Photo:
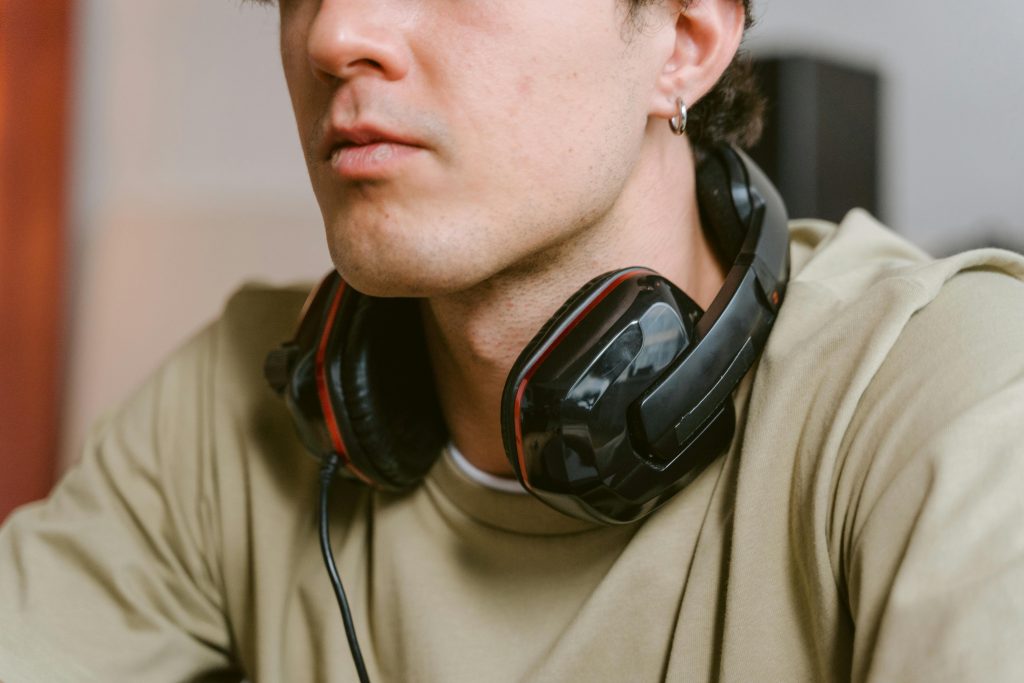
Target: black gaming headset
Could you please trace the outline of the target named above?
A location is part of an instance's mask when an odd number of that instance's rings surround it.
[[[672,283],[647,268],[633,267],[604,274],[584,285],[555,313],[520,354],[505,384],[500,410],[505,453],[523,487],[542,501],[566,514],[607,524],[635,522],[654,511],[729,447],[736,426],[731,394],[762,351],[781,304],[788,277],[787,215],[781,198],[760,169],[741,151],[724,145],[708,151],[697,169],[697,192],[702,224],[719,260],[732,264],[721,289],[706,312]],[[425,476],[449,439],[433,381],[416,299],[370,297],[351,288],[333,271],[309,297],[294,339],[269,354],[264,371],[272,387],[284,397],[305,446],[320,459],[338,455],[345,474],[380,489],[398,492],[413,487]]]

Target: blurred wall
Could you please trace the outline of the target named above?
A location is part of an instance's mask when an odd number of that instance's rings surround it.
[[[919,3],[884,0],[754,0],[758,23],[747,44],[757,54],[806,53],[831,56],[875,68],[883,77],[882,206],[888,224],[934,253],[965,244],[974,236],[1024,246],[1024,220],[1015,200],[1024,172],[1024,135],[1019,122],[1024,106],[1024,78],[1021,74],[1020,40],[1024,33],[1024,4],[1005,0],[971,3],[949,0]]]
[[[70,344],[62,453],[66,463],[76,456],[88,425],[106,408],[123,397],[173,349],[219,311],[229,293],[247,279],[280,282],[315,279],[330,267],[318,212],[305,172],[279,62],[276,10],[247,5],[238,0],[178,0],[159,2],[128,0],[81,0],[78,10],[77,90],[73,156],[72,263],[70,302]]]
[[[82,0],[80,6],[72,220],[71,331],[64,451],[68,460],[76,453],[86,427],[101,409],[119,399],[191,332],[214,316],[235,284],[250,278],[279,281],[313,278],[329,267],[319,215],[306,179],[278,60],[276,12],[230,0]],[[883,203],[885,218],[899,231],[933,251],[963,240],[963,231],[1001,232],[1020,240],[1024,229],[1017,210],[1017,184],[1024,175],[1024,137],[1015,123],[1024,99],[1017,39],[1024,34],[1024,5],[1007,1],[914,3],[886,0],[755,0],[760,22],[748,43],[755,51],[777,53],[809,51],[876,67],[884,76]]]

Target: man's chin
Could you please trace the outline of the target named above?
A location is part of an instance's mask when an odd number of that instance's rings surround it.
[[[399,220],[386,221],[348,221],[328,232],[328,242],[333,263],[346,282],[359,291],[372,296],[428,298],[455,294],[471,290],[499,274],[520,257],[505,245],[495,245],[485,232],[462,228],[460,222],[452,221],[446,225],[422,220],[413,230]]]
[[[428,298],[447,295],[470,289],[479,283],[482,277],[477,274],[458,273],[449,268],[431,268],[421,262],[412,267],[400,266],[390,268],[379,262],[368,265],[354,263],[349,259],[335,259],[335,267],[349,285],[364,294],[379,297],[397,297]]]
[[[416,223],[402,220],[401,212],[393,211],[390,216],[384,217],[378,215],[354,216],[350,213],[328,222],[327,241],[331,257],[336,269],[350,286],[367,295],[383,297],[429,297],[450,292],[471,284],[460,270],[466,265],[464,257],[445,253],[440,245],[450,244],[453,240],[434,224],[424,219]]]

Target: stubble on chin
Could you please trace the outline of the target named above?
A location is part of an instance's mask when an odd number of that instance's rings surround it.
[[[469,272],[479,262],[471,256],[468,249],[446,249],[449,240],[437,228],[421,221],[415,224],[390,216],[382,215],[370,218],[339,218],[327,227],[327,240],[332,260],[339,273],[356,289],[366,294],[384,297],[430,297],[442,295],[467,287],[474,275]]]

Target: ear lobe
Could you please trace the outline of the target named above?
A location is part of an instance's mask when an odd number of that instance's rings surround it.
[[[690,108],[713,88],[734,58],[743,36],[745,21],[744,7],[740,0],[692,0],[687,8],[679,13],[675,23],[675,42],[672,52],[664,62],[661,74],[657,78],[650,114],[659,118],[669,119],[679,113],[675,102],[680,96]]]

